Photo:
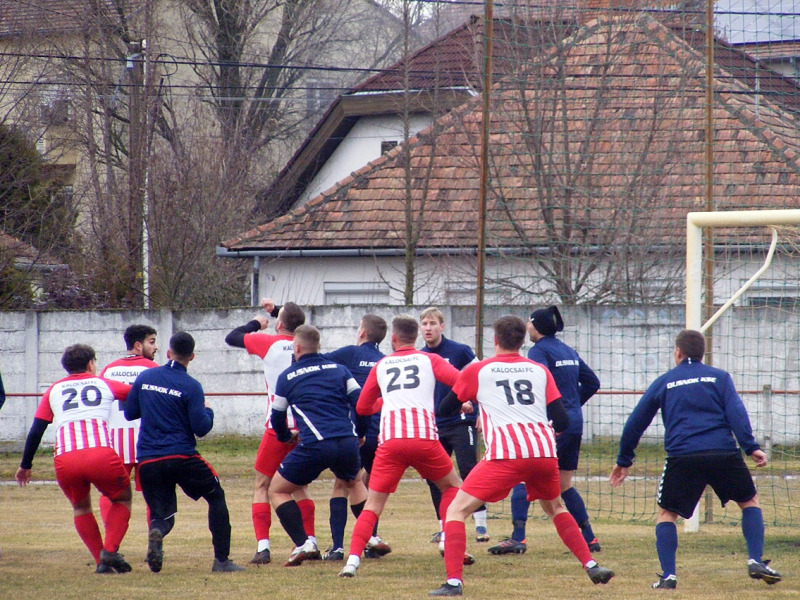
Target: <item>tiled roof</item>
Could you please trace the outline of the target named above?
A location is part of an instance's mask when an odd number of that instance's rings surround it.
[[[477,90],[482,89],[483,19],[471,16],[464,24],[435,40],[409,57],[407,63],[402,61],[371,77],[339,97],[328,109],[271,185],[256,199],[256,210],[270,216],[283,213],[290,208],[357,121],[358,115],[344,114],[343,99],[384,92],[398,92],[406,90],[404,74],[408,69],[408,90],[413,91],[454,88],[469,88]],[[539,48],[556,38],[561,39],[575,29],[574,23],[567,21],[553,22],[543,19],[538,27],[520,28],[507,18],[495,18],[493,22],[493,71],[501,74],[519,67],[505,57],[531,52],[525,46]],[[385,112],[395,114],[399,111],[396,96],[392,95],[385,102]]]
[[[641,16],[592,21],[575,34],[558,61],[553,54],[530,63],[525,76],[497,82],[492,97],[487,247],[496,249],[570,251],[569,246],[553,247],[553,239],[605,249],[614,244],[684,244],[686,211],[705,210],[704,55],[653,17]],[[769,97],[757,96],[725,67],[718,64],[715,70],[715,197],[717,210],[800,207],[800,140],[796,118]],[[366,251],[405,247],[405,206],[404,147],[400,147],[370,163],[306,205],[222,245],[232,250],[356,249]],[[418,225],[420,249],[476,248],[481,102],[478,97],[444,117],[409,142],[413,215],[424,214]],[[541,117],[545,127],[528,126]],[[555,69],[563,69],[564,78],[554,77]]]
[[[0,230],[0,251],[5,252],[10,252],[15,260],[15,264],[28,267],[35,266],[42,268],[53,268],[65,266],[60,261],[39,250],[35,247]]]
[[[388,91],[403,91],[406,87],[404,75],[408,71],[408,90],[430,90],[437,85],[441,88],[469,86],[480,91],[482,87],[482,69],[484,34],[483,17],[473,16],[461,26],[445,34],[415,53],[406,61],[402,61],[371,77],[348,92],[347,96],[363,92]],[[493,22],[493,68],[495,72],[505,73],[518,68],[509,58],[519,54],[521,45],[541,47],[555,36],[560,38],[567,34],[572,26],[570,20],[547,27],[517,27],[509,18],[495,18]]]

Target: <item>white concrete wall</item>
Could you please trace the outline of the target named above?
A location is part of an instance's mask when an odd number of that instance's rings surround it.
[[[64,376],[59,357],[66,346],[79,341],[94,346],[101,366],[124,354],[123,330],[135,321],[151,324],[158,330],[159,349],[156,361],[164,362],[167,342],[172,332],[186,329],[197,339],[196,358],[188,371],[202,383],[216,412],[213,434],[261,434],[264,423],[264,386],[259,359],[223,343],[228,331],[250,320],[260,310],[252,308],[198,312],[130,311],[0,312],[0,369],[8,394],[28,393],[29,397],[10,396],[0,413],[0,442],[13,442],[17,447],[24,441],[40,395],[50,383]],[[597,436],[617,438],[628,414],[649,382],[672,366],[672,344],[676,333],[683,327],[684,311],[682,306],[643,306],[639,307],[583,306],[562,308],[566,327],[560,338],[577,349],[601,379],[601,393],[585,406],[587,442]],[[751,310],[735,307],[714,329],[714,364],[730,371],[751,415],[754,431],[760,440],[769,435],[775,443],[800,443],[800,408],[796,391],[800,389],[800,314],[771,309]],[[389,320],[398,313],[418,315],[425,305],[409,308],[398,306],[307,306],[308,322],[320,328],[324,352],[353,343],[360,316],[371,311]],[[445,315],[445,335],[475,347],[475,309],[468,306],[440,306]],[[531,306],[487,307],[484,321],[490,324],[501,314],[511,313],[527,319]],[[764,409],[761,388],[770,384],[774,390],[792,390],[796,393],[774,393],[770,412]],[[492,355],[492,328],[484,328],[484,356]],[[647,435],[653,440],[662,432],[657,418]],[[385,353],[390,351],[388,339],[381,345]],[[51,427],[45,440],[52,441]]]
[[[381,156],[381,142],[388,141],[402,142],[404,134],[402,117],[397,115],[361,117],[322,168],[308,185],[296,204],[300,206],[304,204],[371,161]],[[430,115],[416,114],[409,118],[409,131],[412,136],[430,125],[433,120]]]

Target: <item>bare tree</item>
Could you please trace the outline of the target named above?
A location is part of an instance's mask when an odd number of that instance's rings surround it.
[[[687,88],[697,75],[689,69],[678,79],[673,72],[652,75],[645,94],[626,89],[625,81],[635,81],[636,53],[647,47],[638,15],[601,20],[570,35],[564,35],[562,16],[552,15],[553,34],[543,49],[541,22],[528,29],[534,36],[526,46],[536,55],[515,56],[521,69],[499,81],[493,92],[493,111],[500,116],[493,125],[493,135],[509,134],[514,145],[491,151],[491,192],[490,236],[495,253],[523,270],[487,273],[487,281],[506,290],[507,300],[533,292],[562,303],[663,301],[673,299],[680,290],[675,270],[680,268],[680,248],[662,234],[674,225],[674,214],[662,209],[669,180],[686,145],[685,134],[674,127],[688,97]],[[514,248],[517,260],[502,248]]]
[[[217,263],[213,250],[217,242],[253,224],[250,212],[256,195],[305,126],[308,81],[319,71],[339,76],[325,84],[331,92],[341,88],[342,70],[335,67],[353,59],[353,48],[369,60],[356,62],[363,67],[385,60],[393,42],[370,48],[366,40],[376,40],[377,32],[397,24],[388,12],[381,26],[370,25],[360,11],[365,1],[191,0],[169,3],[163,0],[117,1],[81,5],[81,34],[52,40],[53,54],[63,56],[61,80],[70,82],[73,132],[70,141],[83,155],[74,195],[83,201],[86,251],[78,257],[97,284],[108,289],[112,306],[141,306],[147,302],[186,306],[241,302],[243,275]],[[216,281],[215,289],[194,283],[192,277]],[[364,75],[363,71],[345,73],[346,79]],[[176,22],[171,7],[178,7],[180,20]]]

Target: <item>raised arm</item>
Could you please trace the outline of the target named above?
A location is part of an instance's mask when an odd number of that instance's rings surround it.
[[[244,325],[243,325],[234,329],[226,336],[225,341],[230,346],[241,348],[245,348],[244,337],[247,333],[253,333],[258,331],[267,327],[268,321],[266,317],[262,316],[258,316]]]

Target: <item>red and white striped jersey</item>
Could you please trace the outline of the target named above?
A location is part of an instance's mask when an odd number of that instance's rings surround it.
[[[54,423],[57,427],[54,452],[56,456],[71,451],[99,447],[111,447],[107,421],[112,404],[115,399],[124,400],[131,387],[123,383],[103,379],[90,373],[72,374],[52,385],[44,393],[34,416],[39,419]]]
[[[476,400],[479,404],[486,450],[483,460],[497,460],[521,458],[556,458],[555,436],[547,415],[546,405],[562,397],[549,370],[545,366],[515,354],[503,354],[468,365],[461,373],[453,389],[461,402]]]
[[[275,335],[256,332],[244,334],[244,345],[249,354],[261,357],[267,391],[266,422],[266,427],[271,430],[272,426],[270,421],[273,397],[278,376],[292,364],[293,350],[293,336],[280,334]],[[287,412],[287,424],[290,429],[296,429],[294,418],[290,408]]]
[[[370,372],[360,394],[356,409],[358,414],[365,415],[375,413],[375,404],[380,396],[382,402],[379,444],[391,439],[400,438],[438,439],[434,410],[434,391],[437,380],[451,387],[457,379],[459,371],[438,355],[418,351],[412,347],[398,349],[395,353],[381,359]]]
[[[127,421],[124,415],[124,407],[122,402],[114,402],[109,414],[108,423],[112,446],[125,464],[136,463],[136,447],[140,425],[140,418],[133,421]],[[100,372],[100,377],[132,385],[137,376],[146,369],[158,366],[157,363],[143,356],[129,355],[111,362]]]

